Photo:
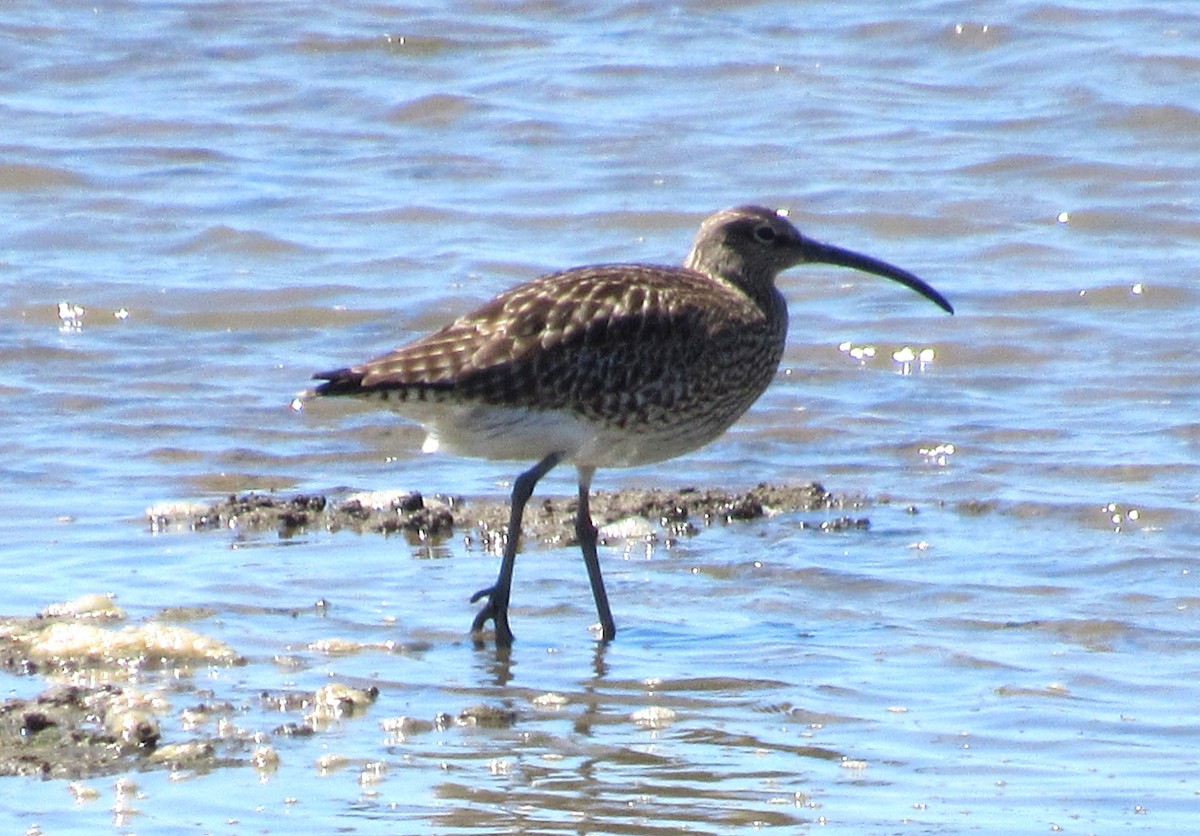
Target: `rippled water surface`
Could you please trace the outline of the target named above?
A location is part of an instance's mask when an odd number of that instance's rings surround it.
[[[113,775],[87,781],[99,797],[77,803],[65,782],[8,777],[0,806],[5,832],[144,832],[729,833],[746,831],[880,833],[1188,831],[1200,810],[1200,508],[1200,182],[1200,21],[1191,2],[648,3],[336,4],[197,2],[12,3],[0,10],[0,396],[4,614],[26,615],[83,593],[114,592],[135,622],[182,604],[213,613],[189,626],[234,646],[250,663],[137,682],[168,695],[163,740],[187,740],[180,709],[223,700],[280,755],[278,770],[255,770],[246,758],[209,773],[137,771],[136,813],[118,805]],[[809,235],[899,263],[928,279],[956,303],[953,319],[897,285],[829,268],[791,270],[781,282],[793,312],[789,346],[776,384],[723,440],[666,466],[598,474],[597,488],[809,482],[863,498],[869,530],[821,531],[819,513],[709,527],[672,545],[612,544],[601,551],[621,635],[607,648],[593,642],[591,600],[575,549],[529,548],[517,563],[511,657],[471,645],[469,594],[492,578],[497,557],[457,537],[435,544],[347,533],[151,532],[143,511],[156,502],[209,500],[246,489],[329,493],[396,488],[502,498],[519,466],[420,454],[422,432],[368,408],[287,408],[312,373],[375,355],[540,272],[595,261],[679,262],[704,214],[745,201],[784,206]],[[307,738],[274,733],[288,719],[259,701],[263,690],[312,690],[332,680],[381,690],[370,709]],[[37,694],[45,682],[3,673],[6,696]],[[433,722],[483,707],[501,710],[503,722]],[[569,495],[571,472],[544,479],[541,494]],[[330,638],[368,646],[345,656],[321,651]],[[418,722],[401,733],[380,724],[404,715]]]

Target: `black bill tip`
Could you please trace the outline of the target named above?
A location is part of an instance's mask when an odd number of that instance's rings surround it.
[[[878,259],[838,247],[805,239],[805,255],[808,261],[841,266],[873,274],[893,280],[913,290],[933,302],[948,313],[953,314],[954,309],[950,302],[938,291],[922,279],[908,271]]]

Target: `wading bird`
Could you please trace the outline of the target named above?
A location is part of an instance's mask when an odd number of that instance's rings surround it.
[[[374,397],[427,429],[426,451],[441,448],[466,456],[536,462],[514,481],[506,544],[497,581],[470,600],[486,599],[471,628],[478,634],[492,620],[498,647],[512,645],[508,608],[523,511],[539,479],[561,462],[573,464],[578,472],[578,502],[575,527],[599,617],[602,640],[611,640],[616,632],[597,556],[597,531],[589,511],[589,490],[596,469],[657,463],[692,451],[717,438],[755,402],[775,375],[784,350],[788,324],[787,304],[775,284],[778,273],[806,262],[839,265],[889,278],[918,292],[951,314],[952,306],[938,291],[911,273],[880,260],[806,238],[779,212],[751,205],[723,210],[704,220],[683,267],[618,264],[584,266],[550,274],[511,289],[432,334],[364,363],[315,375],[322,382],[305,395]]]

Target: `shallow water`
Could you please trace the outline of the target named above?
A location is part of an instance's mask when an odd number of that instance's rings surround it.
[[[1187,3],[1115,2],[1099,8],[1021,0],[1004,8],[969,2],[822,4],[511,4],[450,10],[437,5],[224,3],[8,3],[0,14],[0,346],[5,613],[26,614],[86,592],[113,591],[135,619],[178,605],[207,605],[217,614],[190,626],[232,644],[251,664],[141,685],[171,694],[163,739],[186,739],[177,711],[204,698],[234,703],[239,726],[268,734],[287,718],[259,703],[260,692],[343,681],[381,688],[371,709],[311,738],[272,736],[280,769],[261,773],[246,764],[204,774],[137,772],[136,813],[115,812],[114,777],[92,779],[100,798],[76,804],[64,782],[8,778],[0,810],[6,831],[245,831],[631,833],[836,830],[849,833],[1186,831],[1196,819],[1200,658],[1200,403],[1195,350],[1199,321],[1200,21]],[[621,635],[600,649],[586,630],[594,615],[575,551],[531,548],[518,562],[511,658],[472,647],[468,595],[493,577],[496,557],[455,538],[439,544],[348,534],[151,533],[145,507],[245,490],[407,489],[502,497],[516,466],[420,455],[421,432],[366,408],[287,409],[311,373],[380,353],[536,273],[597,260],[679,261],[708,211],[748,201],[787,206],[806,233],[913,269],[953,300],[955,318],[890,283],[831,269],[793,270],[782,281],[794,324],[779,380],[724,440],[665,467],[600,473],[598,488],[820,481],[834,491],[868,496],[869,531],[820,532],[811,513],[712,528],[670,547],[610,546],[602,555]],[[379,723],[403,715],[427,721],[481,704],[515,710],[511,725],[438,727],[398,739]],[[309,649],[310,642],[339,637],[394,647],[337,657]],[[3,674],[9,695],[36,694],[43,682]],[[546,478],[541,493],[569,495],[570,472]],[[934,351],[931,363],[895,361],[903,348]],[[317,759],[332,752],[349,764],[325,776]]]

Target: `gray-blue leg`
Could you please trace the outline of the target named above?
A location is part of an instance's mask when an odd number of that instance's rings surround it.
[[[576,533],[584,559],[601,626],[601,635],[603,642],[611,641],[615,636],[616,630],[601,572],[597,551],[597,531],[590,514],[589,494],[591,481],[595,468],[579,467],[579,494],[575,528]]]
[[[516,553],[519,543],[524,508],[538,481],[561,461],[561,455],[556,453],[546,457],[532,468],[518,476],[513,485],[508,532],[500,571],[495,585],[474,594],[470,601],[475,602],[486,596],[488,601],[476,616],[472,625],[472,632],[480,633],[488,620],[494,621],[496,646],[511,647],[514,637],[508,623],[508,610]]]

